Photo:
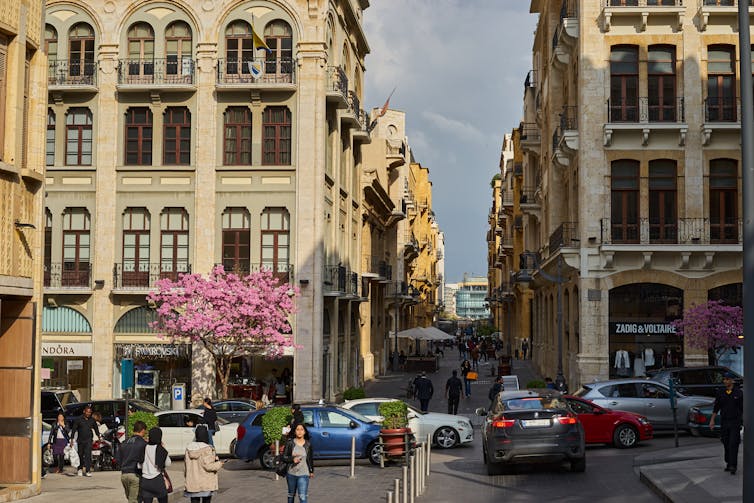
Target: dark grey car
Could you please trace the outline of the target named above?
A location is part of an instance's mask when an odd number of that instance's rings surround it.
[[[571,470],[575,472],[583,472],[586,466],[585,453],[585,436],[583,427],[575,415],[568,410],[565,401],[560,398],[561,394],[554,390],[525,390],[502,392],[493,400],[489,411],[477,408],[477,415],[486,415],[485,421],[481,428],[484,460],[489,476],[501,472],[505,466],[518,463],[532,463],[569,461]]]
[[[662,369],[652,375],[652,379],[668,385],[670,377],[678,380],[678,391],[687,395],[691,395],[715,397],[717,392],[724,390],[723,376],[729,372],[737,376],[735,380],[736,385],[743,386],[743,377],[732,371],[728,367],[722,366],[705,366],[701,367],[681,367]]]
[[[645,416],[650,422],[655,430],[673,429],[673,412],[671,407],[669,387],[657,381],[639,378],[604,381],[584,385],[575,395],[593,402],[601,407],[632,412]],[[677,392],[677,419],[679,428],[688,429],[687,419],[690,407],[707,405],[713,402],[712,398],[701,396],[687,396]]]
[[[226,400],[220,400],[213,403],[213,406],[218,416],[230,422],[242,423],[248,413],[256,410],[256,405],[253,401],[238,399],[230,399]]]

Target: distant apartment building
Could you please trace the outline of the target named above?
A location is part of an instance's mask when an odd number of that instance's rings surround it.
[[[472,320],[480,320],[489,319],[491,314],[487,298],[488,290],[488,283],[486,277],[472,277],[464,275],[464,280],[458,283],[458,287],[456,293],[456,312],[459,317]]]

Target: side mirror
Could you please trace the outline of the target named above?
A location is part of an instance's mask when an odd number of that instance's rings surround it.
[[[355,421],[351,420],[349,424],[349,426],[351,429],[355,429],[358,428],[358,424]]]
[[[480,407],[476,409],[475,410],[475,414],[481,416],[486,416],[487,414],[486,408]]]

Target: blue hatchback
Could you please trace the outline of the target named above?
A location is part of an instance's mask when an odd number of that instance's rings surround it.
[[[380,464],[381,449],[379,445],[380,426],[357,412],[327,405],[302,405],[301,409],[304,416],[304,422],[309,432],[315,459],[346,459],[350,457],[351,447],[351,439],[355,438],[356,458],[368,458],[372,464]],[[262,429],[262,418],[268,409],[260,409],[249,414],[238,427],[235,451],[236,457],[250,461],[258,458],[263,468],[269,469],[273,468],[275,460],[274,452],[265,444]]]

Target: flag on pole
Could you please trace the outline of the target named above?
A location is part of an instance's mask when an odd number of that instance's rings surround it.
[[[368,132],[371,132],[376,126],[378,119],[385,115],[389,107],[389,103],[392,96],[396,89],[395,87],[391,92],[383,106],[372,122],[370,124],[368,128]]]
[[[251,25],[252,35],[252,41],[253,47],[255,54],[258,49],[265,49],[269,53],[273,52],[268,46],[264,40],[264,39],[259,36],[254,28],[254,18],[252,14],[252,21]]]

